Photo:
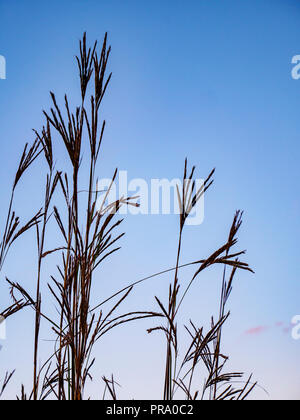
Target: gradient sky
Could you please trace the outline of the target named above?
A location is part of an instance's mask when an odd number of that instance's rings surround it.
[[[114,74],[104,107],[107,127],[99,176],[110,176],[115,167],[128,172],[130,178],[172,178],[181,176],[185,156],[197,167],[197,176],[205,177],[213,167],[217,168],[215,184],[207,195],[205,221],[199,227],[188,227],[184,242],[183,263],[206,256],[225,241],[235,210],[240,208],[245,211],[239,246],[247,249],[247,259],[256,274],[239,273],[230,303],[231,317],[226,328],[225,350],[230,356],[230,369],[249,372],[270,395],[258,388],[254,398],[300,399],[300,341],[293,341],[289,328],[292,317],[300,312],[299,254],[300,214],[299,180],[300,82],[291,78],[292,57],[300,52],[300,4],[298,0],[172,0],[157,1],[118,0],[8,1],[0,0],[0,52],[7,60],[7,80],[0,80],[1,201],[0,220],[3,225],[12,178],[24,143],[33,139],[31,128],[40,128],[43,122],[41,109],[49,109],[49,91],[53,90],[60,99],[66,91],[76,102],[79,90],[74,58],[81,35],[87,30],[89,41],[101,40],[107,30],[112,50],[110,66]],[[157,398],[161,397],[164,354],[163,337],[146,335],[148,322],[127,327],[107,337],[97,351],[99,359],[91,393],[99,398],[102,387],[100,376],[113,374],[122,385],[120,398]],[[154,272],[173,266],[176,254],[177,220],[175,216],[129,216],[125,223],[126,235],[120,253],[114,257],[114,264],[105,266],[96,290],[95,302],[124,285]],[[8,339],[2,343],[0,372],[15,366],[18,372],[8,392],[12,396],[22,380],[30,384],[32,315],[29,311],[9,321],[7,327]],[[198,325],[208,325],[210,315],[216,314],[221,279],[220,272],[207,272],[194,288],[183,309],[182,322],[187,323],[191,317]],[[31,244],[32,239],[29,235],[19,242],[7,261],[1,276],[1,296],[7,296],[4,275],[31,288],[34,281],[34,257]],[[38,192],[42,182],[41,169],[37,163],[19,191],[17,209],[25,215],[30,215],[41,199]],[[165,297],[170,277],[164,276],[137,288],[128,304],[133,309],[155,309],[154,295]],[[183,281],[191,274],[188,270],[183,273]]]

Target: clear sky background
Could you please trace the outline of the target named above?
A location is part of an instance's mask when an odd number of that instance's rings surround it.
[[[1,198],[0,220],[3,225],[13,175],[24,143],[33,139],[31,128],[40,128],[43,122],[42,109],[49,109],[49,91],[53,90],[61,100],[65,91],[76,101],[80,96],[74,57],[77,52],[79,39],[85,30],[90,41],[101,40],[107,30],[112,50],[110,66],[113,76],[104,109],[107,127],[99,176],[110,176],[115,167],[128,171],[129,178],[172,178],[181,176],[185,156],[197,167],[197,176],[205,177],[213,167],[217,168],[215,184],[207,195],[205,221],[201,226],[187,228],[184,244],[183,263],[207,256],[225,241],[235,210],[240,208],[246,211],[239,246],[247,249],[247,259],[256,274],[239,273],[230,303],[231,317],[226,328],[225,350],[231,357],[229,367],[237,371],[253,372],[255,379],[270,395],[258,388],[253,398],[300,398],[300,342],[291,338],[290,323],[293,316],[300,313],[299,255],[300,213],[299,183],[300,82],[291,78],[291,58],[300,52],[300,3],[296,0],[171,0],[157,1],[118,0],[8,1],[0,0],[0,52],[7,60],[7,80],[0,80],[0,164]],[[102,390],[101,376],[113,374],[121,385],[120,398],[159,398],[162,394],[162,375],[165,349],[162,335],[148,336],[146,332],[149,323],[143,322],[117,331],[106,338],[97,349],[99,359],[90,391],[97,398]],[[177,216],[129,216],[124,225],[127,234],[122,243],[123,248],[101,272],[95,292],[95,302],[124,285],[152,273],[174,265],[176,254]],[[13,396],[21,381],[30,384],[31,374],[33,316],[29,311],[8,321],[7,340],[2,343],[0,371],[16,367],[17,372],[8,394]],[[186,324],[191,317],[198,325],[207,325],[212,314],[216,315],[221,278],[220,272],[206,272],[195,286],[182,311],[182,322]],[[1,276],[1,300],[8,301],[4,275],[30,288],[34,285],[34,255],[30,233],[20,241],[8,259]],[[164,299],[171,277],[163,276],[137,288],[128,304],[131,309],[155,309],[154,294]],[[17,207],[26,217],[40,202],[41,169],[37,163],[19,190]],[[182,282],[189,278],[189,270],[182,272]],[[42,338],[47,339],[46,329]]]

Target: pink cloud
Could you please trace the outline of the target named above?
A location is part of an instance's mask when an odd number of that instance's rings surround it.
[[[245,334],[248,335],[258,335],[263,333],[269,328],[265,326],[257,326],[259,327],[252,328],[246,331]]]
[[[282,321],[277,321],[279,322],[274,322],[273,326],[260,326],[254,327],[246,331],[245,332],[246,335],[253,336],[260,335],[264,333],[268,330],[272,328],[276,328],[281,330],[282,332],[286,334],[290,333],[291,330],[294,325],[292,324],[286,323]]]

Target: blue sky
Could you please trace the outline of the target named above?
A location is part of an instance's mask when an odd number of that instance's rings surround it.
[[[25,1],[12,0],[8,2],[0,1],[0,55],[6,56],[7,80],[0,80],[0,121],[2,200],[0,219],[3,223],[12,178],[24,143],[33,138],[31,128],[40,128],[43,122],[42,109],[49,109],[49,91],[53,90],[60,99],[66,91],[76,101],[79,97],[78,83],[74,58],[81,35],[87,30],[89,40],[101,39],[107,30],[112,50],[110,65],[113,75],[104,109],[107,127],[99,176],[110,176],[115,167],[128,172],[130,178],[172,178],[181,176],[185,156],[197,167],[197,175],[204,178],[213,167],[217,167],[215,184],[207,196],[205,220],[202,226],[188,228],[185,236],[183,260],[188,261],[206,256],[225,240],[235,209],[245,210],[244,223],[240,238],[240,248],[247,248],[247,260],[255,271],[255,275],[239,273],[230,304],[232,316],[229,322],[225,344],[233,369],[251,372],[272,398],[300,398],[300,342],[292,340],[291,334],[283,331],[289,324],[293,316],[300,313],[299,257],[300,211],[299,185],[300,81],[291,79],[292,57],[300,52],[300,3],[295,0],[205,0],[171,1],[103,0]],[[101,297],[123,285],[159,270],[173,266],[176,254],[177,221],[175,216],[130,216],[125,224],[127,234],[113,266],[104,267],[102,278],[109,279],[95,290]],[[145,332],[148,325],[143,323],[109,336],[98,351],[102,362],[98,365],[99,381],[94,382],[91,392],[97,395],[101,375],[113,373],[122,384],[121,396],[140,398],[146,393],[155,398],[160,396],[163,337],[149,337]],[[32,314],[27,313],[8,322],[8,337],[1,352],[1,368],[17,367],[16,385],[22,379],[30,381]],[[183,311],[182,322],[188,322],[189,318],[206,325],[211,314],[215,313],[220,284],[219,273],[207,273],[193,291]],[[34,270],[29,235],[16,246],[2,272],[0,290],[4,294],[3,276],[7,276],[31,288]],[[41,169],[37,164],[20,189],[17,204],[26,216],[39,202],[39,187],[42,183]],[[154,295],[165,296],[170,278],[164,276],[136,290],[130,304],[154,309]],[[244,333],[256,327],[263,327],[258,335]],[[254,397],[265,398],[265,394],[258,390]],[[142,364],[145,357],[149,361],[146,367]],[[19,264],[12,263],[17,254]]]

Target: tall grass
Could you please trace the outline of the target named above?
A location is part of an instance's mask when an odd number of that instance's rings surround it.
[[[165,304],[156,296],[157,310],[134,310],[124,313],[120,312],[122,304],[137,285],[163,273],[157,273],[126,286],[92,308],[92,289],[95,273],[101,269],[102,263],[119,250],[119,241],[124,234],[119,231],[122,221],[117,214],[122,206],[138,206],[138,197],[120,197],[113,203],[106,203],[118,170],[113,175],[111,184],[103,196],[97,189],[97,165],[101,155],[101,147],[106,124],[101,118],[103,99],[111,79],[111,74],[107,74],[107,66],[111,50],[107,43],[107,34],[100,49],[96,43],[88,48],[85,33],[76,58],[78,67],[81,97],[78,105],[72,108],[66,94],[62,106],[51,92],[52,108],[44,112],[45,122],[43,129],[35,131],[35,140],[30,148],[26,145],[14,180],[8,214],[0,249],[0,269],[12,244],[29,229],[36,229],[37,261],[35,292],[33,296],[20,284],[7,279],[11,293],[12,305],[0,314],[7,318],[29,306],[34,312],[34,334],[32,368],[32,387],[28,391],[22,386],[19,399],[44,400],[50,398],[60,400],[81,400],[86,397],[85,392],[87,381],[92,378],[92,369],[95,362],[95,344],[114,328],[124,328],[127,323],[148,318],[160,319],[158,328],[150,328],[147,332],[162,331],[166,339],[166,361],[162,399],[175,400],[177,391],[181,390],[187,399],[244,399],[252,390],[251,378],[240,388],[236,389],[233,384],[238,377],[242,384],[242,373],[225,373],[226,356],[222,353],[222,329],[229,316],[226,307],[232,288],[234,278],[238,270],[251,270],[246,263],[239,260],[245,251],[234,251],[241,222],[242,212],[236,213],[226,242],[208,257],[188,264],[195,267],[195,272],[188,285],[181,284],[180,279],[182,240],[187,219],[203,195],[213,183],[214,169],[209,175],[201,189],[195,190],[194,166],[189,173],[187,159],[184,167],[182,191],[177,188],[180,209],[178,247],[174,268],[163,271],[175,274],[169,288],[169,301]],[[224,266],[219,315],[216,320],[211,319],[211,328],[207,333],[191,321],[185,328],[191,343],[185,351],[178,339],[178,326],[181,321],[180,310],[183,302],[192,285],[205,269],[215,265]],[[21,229],[13,208],[15,191],[23,175],[37,159],[44,159],[47,169],[42,207]],[[54,347],[48,358],[39,367],[40,332],[42,322],[54,336]],[[56,273],[47,280],[48,292],[45,294],[45,261],[51,255],[57,255],[58,261]],[[69,163],[62,169],[57,169],[55,164],[58,160],[55,141],[57,136],[66,151]],[[50,250],[46,248],[50,225],[54,222],[60,234],[56,246]],[[106,395],[117,399],[114,376],[110,379],[103,377]],[[199,388],[197,371],[201,364],[207,371],[203,390]],[[47,305],[43,304],[52,299],[58,309],[58,314],[47,313]],[[81,194],[78,186],[83,184],[88,179],[87,195]],[[7,373],[0,396],[5,390],[13,373]],[[82,154],[88,147],[87,164],[82,165]],[[112,305],[104,311],[104,302]],[[60,194],[63,198],[63,205],[58,198]]]

